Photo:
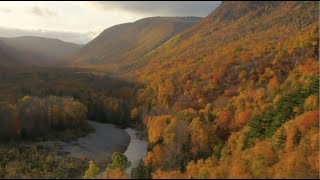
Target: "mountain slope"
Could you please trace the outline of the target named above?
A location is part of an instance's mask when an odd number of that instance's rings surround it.
[[[102,32],[100,35],[83,47],[73,58],[74,60],[74,64],[81,65],[96,65],[115,64],[122,67],[128,66],[141,57],[160,45],[171,37],[198,22],[202,18],[190,17],[181,18],[179,17],[153,17],[139,20],[135,22],[122,24],[111,27]]]
[[[6,48],[2,41],[0,41],[0,64],[4,66],[6,66],[12,63],[11,60],[11,59],[6,53]]]
[[[314,5],[310,7],[311,2],[299,3],[300,2],[290,3],[266,2],[261,1],[257,2],[224,2],[213,12],[206,18],[196,25],[189,29],[185,32],[174,37],[165,43],[160,48],[156,49],[150,53],[144,58],[146,61],[154,64],[145,69],[153,67],[149,72],[154,72],[153,68],[157,68],[161,61],[168,66],[175,63],[191,63],[197,59],[206,57],[212,59],[212,57],[230,56],[237,54],[229,51],[234,51],[238,49],[238,53],[247,51],[253,49],[250,47],[263,46],[273,46],[278,42],[283,42],[296,34],[309,28],[311,24],[315,25],[318,9]],[[305,8],[309,8],[308,11],[301,11]]]
[[[57,39],[45,38],[41,37],[23,36],[25,37],[7,38],[0,38],[1,42],[7,48],[3,48],[4,53],[11,57],[11,59],[17,61],[15,62],[19,64],[30,65],[54,65],[58,64],[65,63],[66,58],[72,54],[82,46],[74,43],[65,42]]]
[[[236,81],[240,72],[255,81],[265,72],[265,68],[272,68],[279,81],[283,81],[296,63],[301,59],[307,57],[305,53],[312,58],[316,55],[310,53],[317,52],[317,30],[318,26],[317,22],[319,9],[317,8],[316,3],[308,2],[260,2],[224,2],[213,12],[206,18],[194,26],[182,33],[175,36],[156,49],[149,53],[133,66],[137,69],[127,75],[134,77],[138,77],[142,82],[151,82],[157,80],[159,86],[167,80],[180,81],[181,86],[177,87],[175,94],[171,98],[178,98],[177,94],[183,94],[187,87],[189,92],[192,88],[198,89],[196,84],[190,85],[185,84],[188,79],[203,84],[211,84],[209,90],[200,96],[188,97],[189,101],[196,103],[198,99],[203,98],[209,101],[218,96],[220,91],[224,91],[224,84],[236,85],[240,81]],[[308,53],[304,51],[311,49],[314,51]],[[152,88],[158,93],[157,87]],[[218,83],[218,86],[212,87]],[[185,95],[180,97],[184,99]]]
[[[207,17],[195,25],[170,39],[158,48],[149,53],[134,65],[135,69],[126,75],[146,85],[138,91],[136,108],[140,110],[143,116],[143,122],[148,129],[148,140],[150,148],[147,156],[144,160],[145,166],[153,170],[150,175],[154,178],[190,178],[194,179],[213,178],[319,178],[319,42],[319,2],[247,2],[224,2]]]
[[[14,56],[17,52],[17,50],[13,48],[8,46],[1,40],[0,41],[0,66],[5,67],[10,67],[18,65],[26,65],[25,62],[21,61],[20,60],[15,58]]]

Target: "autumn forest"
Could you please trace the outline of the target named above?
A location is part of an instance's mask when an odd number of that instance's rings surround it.
[[[108,28],[87,44],[82,45],[49,39],[31,37],[9,38],[0,38],[0,178],[62,178],[109,179],[120,178],[158,179],[273,178],[306,178],[319,179],[319,2],[297,1],[280,2],[248,1],[225,1],[205,17],[149,17],[130,23],[119,24]]]

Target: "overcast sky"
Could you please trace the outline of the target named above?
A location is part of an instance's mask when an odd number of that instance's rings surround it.
[[[220,4],[220,1],[144,1],[78,1],[74,2],[68,1],[59,2],[51,1],[44,2],[38,1],[15,1],[0,1],[0,37],[13,37],[29,35],[56,38],[66,41],[84,44],[91,40],[105,29],[114,25],[128,22],[132,22],[145,17],[158,16],[192,16],[205,17]]]

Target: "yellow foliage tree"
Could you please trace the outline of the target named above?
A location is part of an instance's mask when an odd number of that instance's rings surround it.
[[[158,170],[153,174],[152,178],[155,179],[184,179],[186,178],[186,174],[185,176],[184,174],[177,170],[173,171],[168,171],[170,172]]]

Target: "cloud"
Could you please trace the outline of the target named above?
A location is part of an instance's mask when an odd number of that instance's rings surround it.
[[[0,12],[7,13],[11,13],[13,11],[11,9],[7,8],[2,8],[1,6],[0,11]]]
[[[137,14],[157,16],[196,16],[205,17],[217,7],[220,5],[221,1],[109,1],[105,2],[101,1],[93,1],[89,2],[86,2],[86,5],[102,10],[107,11],[121,10]]]
[[[41,8],[37,6],[33,6],[28,12],[34,15],[44,17],[48,17],[57,16],[57,13],[46,8],[42,8],[41,10]]]
[[[34,36],[52,38],[59,39],[64,41],[76,43],[80,44],[84,44],[88,42],[98,35],[100,33],[98,32],[93,31],[83,32],[61,31],[57,30],[45,30],[41,29],[37,30],[30,30],[22,29],[8,28],[0,27],[0,37],[9,37],[30,36]]]

